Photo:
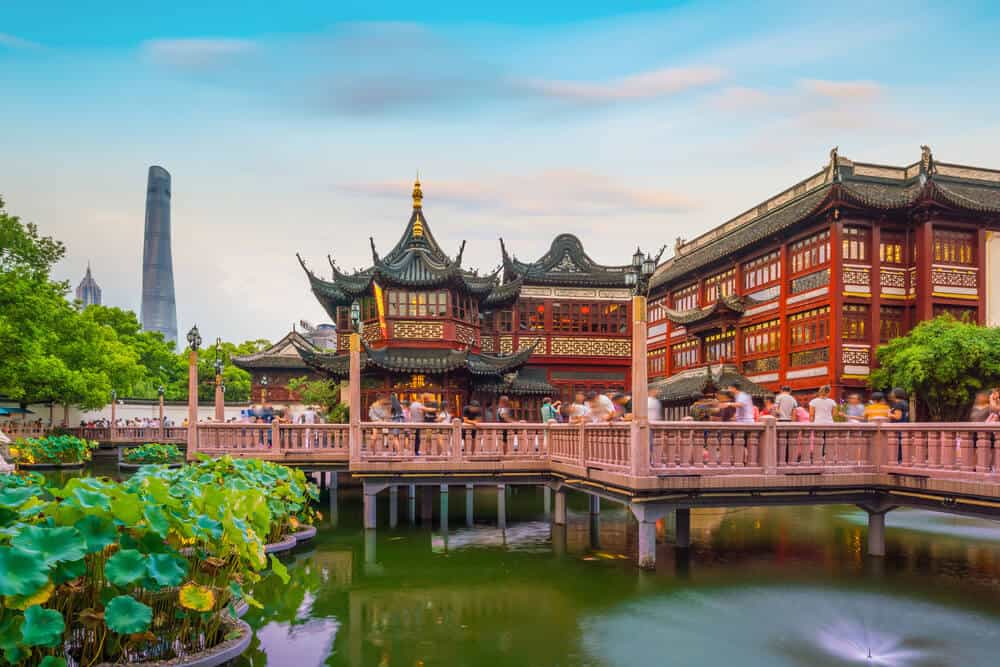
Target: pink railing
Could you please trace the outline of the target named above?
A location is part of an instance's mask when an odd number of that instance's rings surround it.
[[[885,424],[880,432],[884,440],[884,455],[878,458],[878,464],[889,469],[904,468],[911,470],[941,471],[970,474],[996,474],[1000,469],[1000,424],[935,424],[933,429],[928,429],[926,424]]]
[[[317,459],[330,458],[348,460],[349,426],[340,424],[318,424],[312,425],[286,424],[202,423],[197,426],[198,451],[213,455],[230,453],[235,455],[304,456]]]
[[[687,422],[658,422],[651,424],[651,444],[650,467],[653,472],[667,472],[693,470],[698,471],[717,470],[742,471],[763,466],[762,448],[766,427],[762,424],[750,424]]]
[[[776,428],[777,452],[776,465],[779,470],[810,468],[830,469],[835,468],[847,468],[860,469],[874,466],[876,439],[879,428],[877,424],[843,423],[826,425],[793,423],[779,423]]]
[[[48,430],[47,428],[35,425],[29,425],[14,423],[0,424],[0,430],[8,436],[11,440],[15,440],[19,438],[35,438],[45,436]]]
[[[454,438],[453,428],[451,424],[386,423],[365,423],[361,425],[361,438],[359,458],[363,460],[380,459],[384,460],[420,458],[429,459],[453,458]]]
[[[631,424],[594,424],[585,426],[583,431],[585,454],[584,462],[586,466],[617,470],[629,470],[631,455]]]
[[[566,464],[578,464],[582,461],[583,425],[551,424],[548,426],[549,438],[549,454],[550,460]]]

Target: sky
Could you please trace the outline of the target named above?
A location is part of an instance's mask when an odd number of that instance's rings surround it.
[[[559,232],[575,232],[596,262],[625,264],[637,245],[652,251],[721,224],[825,166],[832,146],[851,160],[910,165],[928,143],[937,160],[999,168],[1000,11],[991,3],[778,3],[660,3],[631,0],[572,3],[262,2],[40,0],[5,4],[0,11],[0,194],[9,212],[35,223],[68,246],[54,277],[78,284],[89,261],[107,304],[139,311],[146,174],[153,163],[171,171],[173,252],[179,332],[197,323],[204,339],[281,338],[298,320],[326,321],[294,254],[325,276],[328,254],[344,269],[370,265],[369,235],[383,253],[395,243],[409,218],[411,181],[419,170],[426,217],[439,243],[452,255],[466,239],[465,264],[487,272],[500,264],[499,237],[520,260],[536,260]]]

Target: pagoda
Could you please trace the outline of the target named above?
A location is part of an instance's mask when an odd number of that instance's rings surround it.
[[[363,346],[361,361],[363,377],[362,398],[365,409],[381,394],[395,393],[403,404],[429,393],[456,413],[476,392],[496,394],[496,387],[511,386],[534,351],[533,345],[508,354],[495,354],[482,350],[480,314],[511,306],[518,296],[521,279],[502,281],[499,270],[485,276],[463,267],[464,241],[454,258],[445,253],[435,239],[423,213],[421,184],[418,179],[413,186],[411,215],[401,238],[389,252],[381,257],[371,239],[372,265],[350,273],[341,271],[331,258],[332,280],[321,279],[299,258],[316,298],[338,327],[337,350],[323,350],[294,341],[305,364],[332,379],[345,379],[349,373],[348,334],[355,326],[360,332]],[[352,323],[352,308],[358,321]]]

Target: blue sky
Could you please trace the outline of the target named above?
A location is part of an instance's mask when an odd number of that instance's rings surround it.
[[[319,269],[328,253],[348,268],[369,263],[368,235],[383,249],[394,243],[408,216],[410,182],[420,169],[426,214],[438,239],[451,250],[467,239],[466,261],[486,271],[499,262],[498,235],[523,259],[537,258],[560,231],[576,232],[597,261],[623,263],[637,242],[652,249],[718,225],[823,166],[832,145],[855,160],[902,164],[915,161],[924,142],[943,160],[1000,168],[997,106],[1000,12],[987,3],[832,3],[656,3],[650,2],[478,3],[70,2],[7,3],[0,14],[0,192],[9,208],[69,245],[58,276],[78,282],[89,260],[108,304],[138,309],[145,177],[149,164],[161,164],[173,174],[173,226],[179,329],[197,322],[205,336],[279,338],[298,319],[323,319],[293,256],[297,251]]]

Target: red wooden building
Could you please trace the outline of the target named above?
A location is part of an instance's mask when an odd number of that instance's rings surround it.
[[[667,404],[685,405],[693,387],[704,379],[706,365],[740,375],[774,392],[786,383],[804,397],[829,383],[838,397],[851,390],[865,391],[877,346],[910,330],[916,323],[946,312],[981,323],[998,323],[1000,279],[1000,171],[936,162],[926,146],[918,163],[900,167],[854,162],[832,151],[827,167],[722,225],[690,241],[678,240],[674,256],[660,267],[653,279],[649,321],[649,374]]]
[[[395,393],[403,403],[427,392],[448,404],[454,415],[472,397],[486,404],[495,403],[500,394],[510,395],[517,416],[535,420],[543,396],[570,398],[575,390],[621,391],[630,384],[631,342],[630,294],[625,284],[626,266],[602,266],[588,256],[576,236],[557,236],[547,253],[536,262],[524,263],[509,255],[501,240],[503,268],[485,276],[462,267],[463,242],[454,259],[443,251],[432,234],[422,208],[422,191],[418,181],[414,186],[412,211],[402,237],[386,255],[380,256],[372,240],[372,266],[360,271],[345,274],[331,261],[331,280],[321,278],[303,264],[314,294],[339,328],[337,350],[325,351],[293,341],[304,362],[328,377],[344,379],[348,372],[348,345],[352,303],[359,305],[362,340],[362,396],[365,410],[378,394]]]

